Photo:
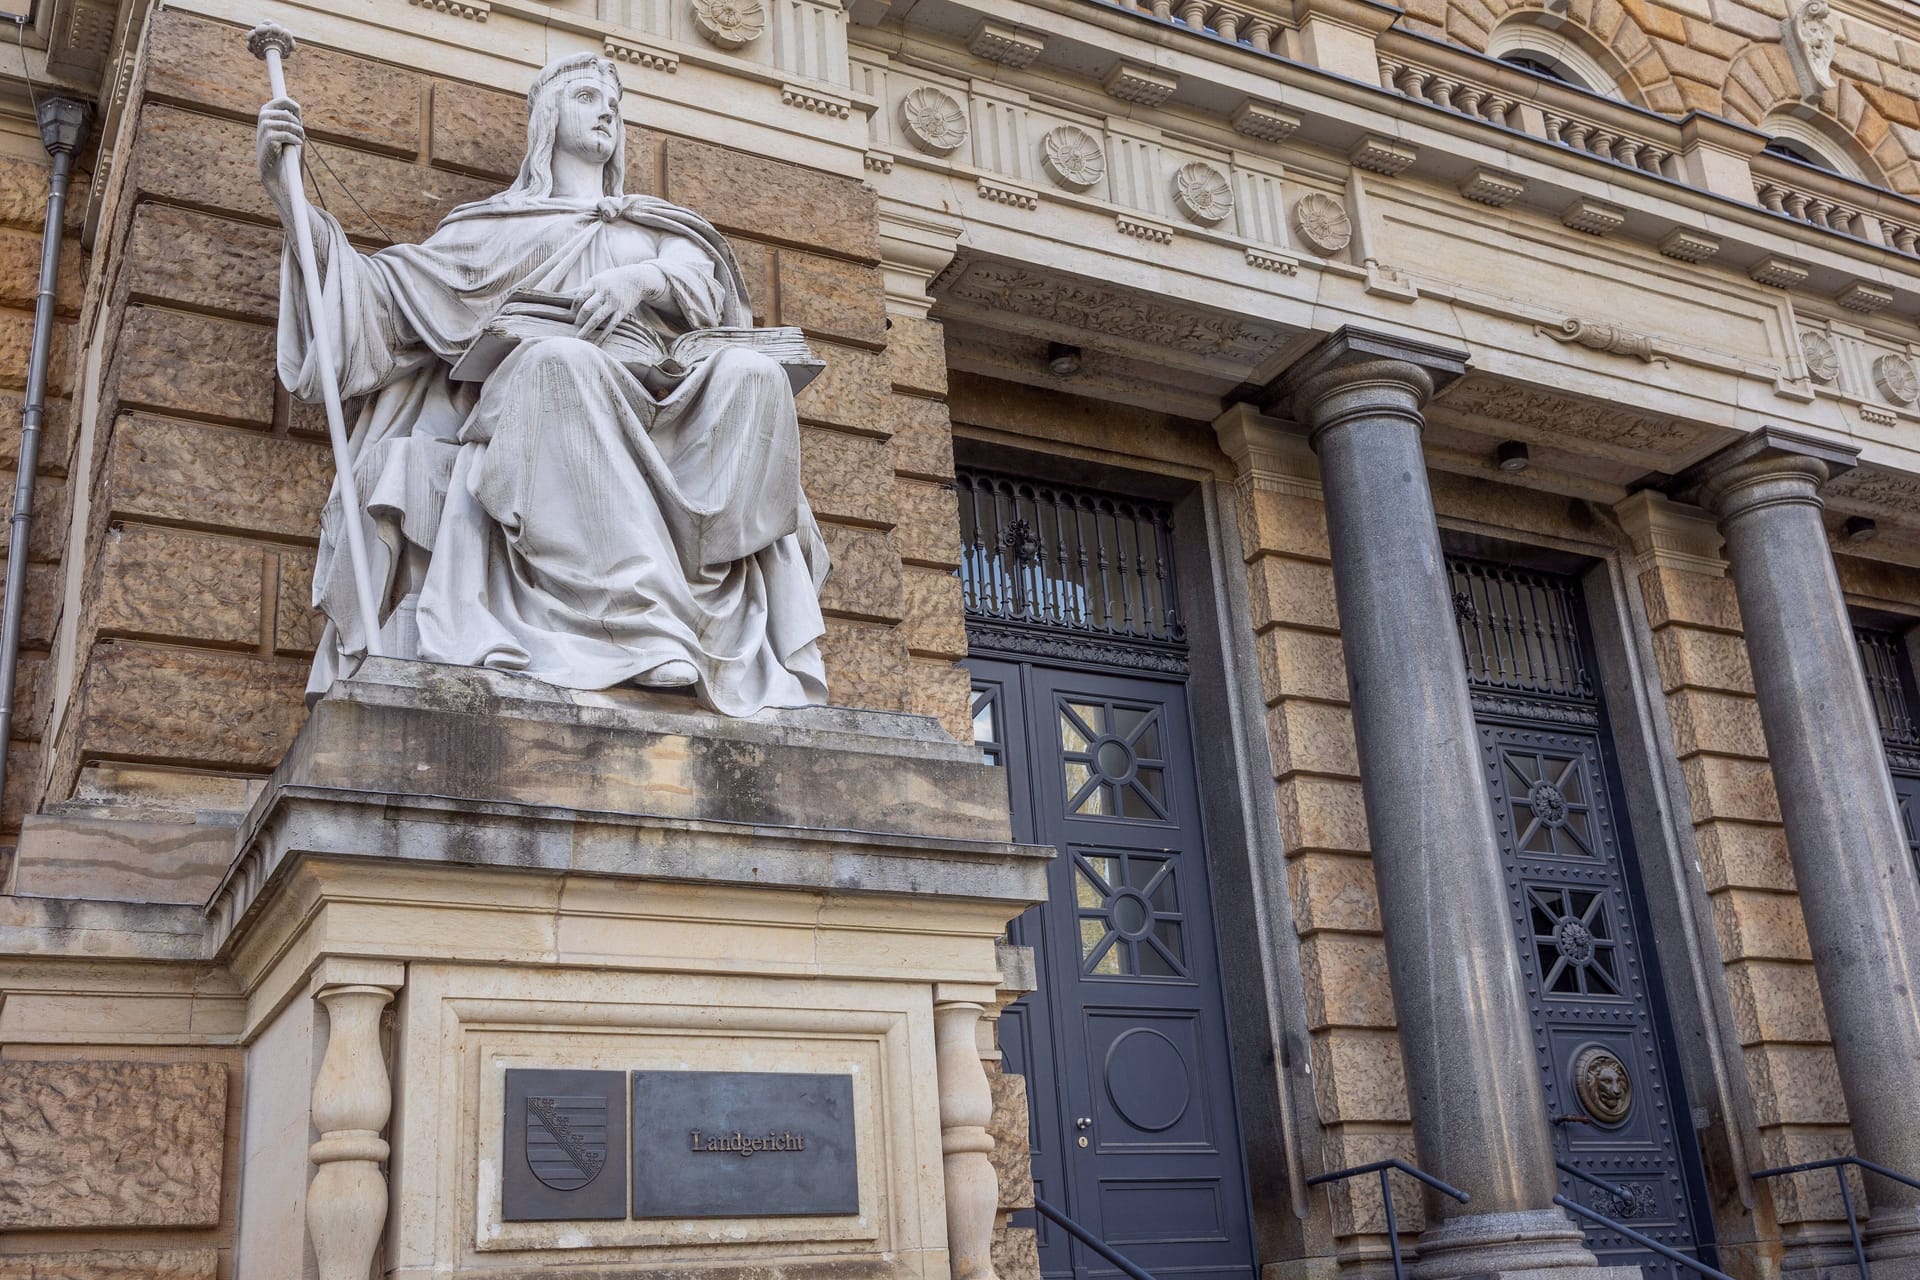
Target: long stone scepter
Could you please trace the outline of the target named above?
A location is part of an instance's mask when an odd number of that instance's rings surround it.
[[[345,519],[348,549],[368,656],[384,656],[364,534],[362,512],[340,395],[333,338],[324,304],[307,200],[302,182],[298,145],[283,146],[279,159],[290,205],[292,235],[307,299],[313,352],[316,358]],[[289,31],[274,22],[258,24],[247,36],[248,49],[267,64],[272,98],[288,97],[281,60],[293,54],[297,44]]]

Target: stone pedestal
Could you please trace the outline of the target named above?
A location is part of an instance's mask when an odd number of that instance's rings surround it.
[[[732,720],[700,712],[690,698],[637,691],[583,695],[492,672],[374,660],[322,700],[242,828],[240,852],[209,906],[210,952],[232,966],[248,993],[249,1130],[287,1138],[247,1144],[238,1263],[243,1274],[345,1274],[372,1248],[368,1204],[384,1196],[388,1218],[375,1269],[394,1277],[566,1274],[597,1278],[688,1271],[992,1280],[993,1179],[981,1050],[1001,979],[995,945],[1008,920],[1042,897],[1048,849],[1010,843],[1003,777],[924,718],[821,708]],[[807,1216],[644,1218],[511,1222],[502,1211],[509,1145],[505,1074],[510,1070],[817,1073],[850,1079],[859,1211]],[[629,1167],[624,1136],[609,1133],[606,1168]],[[383,1186],[377,1152],[390,1145]]]

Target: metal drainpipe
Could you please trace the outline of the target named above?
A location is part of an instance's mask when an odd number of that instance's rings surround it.
[[[18,458],[4,596],[4,613],[0,617],[0,797],[4,796],[10,743],[17,667],[24,613],[29,537],[55,311],[55,297],[65,206],[73,158],[87,131],[92,112],[85,102],[54,96],[38,103],[38,121],[42,142],[53,161],[46,216]]]

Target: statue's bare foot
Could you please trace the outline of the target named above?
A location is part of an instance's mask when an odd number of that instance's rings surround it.
[[[661,663],[635,676],[632,682],[643,687],[664,688],[686,687],[697,682],[698,670],[688,661],[675,659]]]

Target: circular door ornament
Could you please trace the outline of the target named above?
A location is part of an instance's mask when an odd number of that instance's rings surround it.
[[[902,125],[909,138],[920,150],[937,155],[946,155],[960,146],[967,136],[966,112],[956,99],[941,90],[929,87],[922,87],[910,91],[902,100],[900,110]]]
[[[1837,377],[1839,369],[1838,355],[1830,338],[1825,334],[1812,330],[1802,330],[1799,335],[1802,352],[1810,375],[1817,383],[1832,384]]]
[[[1087,131],[1071,125],[1063,125],[1049,131],[1041,138],[1041,163],[1049,177],[1060,186],[1073,191],[1084,191],[1092,187],[1104,176],[1106,165],[1104,153],[1099,141]]]
[[[1874,360],[1873,371],[1875,386],[1883,397],[1896,404],[1912,404],[1920,393],[1920,384],[1911,361],[1901,356],[1886,354]]]
[[[1210,226],[1222,221],[1232,212],[1233,198],[1230,183],[1226,175],[1212,165],[1196,161],[1183,166],[1174,174],[1172,182],[1174,202],[1183,215],[1197,223]]]
[[[1578,1053],[1572,1064],[1572,1076],[1576,1095],[1587,1115],[1604,1126],[1618,1124],[1626,1118],[1632,1107],[1632,1080],[1626,1064],[1610,1050],[1600,1046],[1589,1046]]]
[[[1567,825],[1568,807],[1565,795],[1553,782],[1542,779],[1533,783],[1529,790],[1526,802],[1540,822],[1549,828],[1558,829]]]
[[[766,30],[767,12],[759,0],[694,0],[692,8],[695,28],[704,39],[723,49],[738,49],[758,38]]]
[[[1314,249],[1324,255],[1340,252],[1348,246],[1352,237],[1351,221],[1343,204],[1328,194],[1315,192],[1303,196],[1294,203],[1292,220],[1295,232]]]

